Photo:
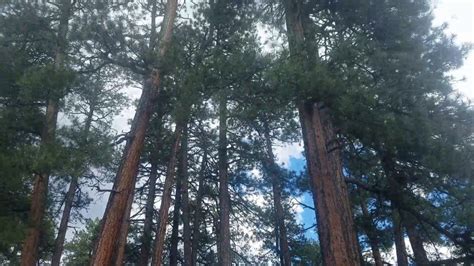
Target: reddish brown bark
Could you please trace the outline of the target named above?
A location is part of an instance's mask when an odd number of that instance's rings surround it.
[[[321,245],[323,260],[325,265],[360,265],[360,260],[358,246],[347,189],[342,172],[341,160],[338,148],[331,144],[337,143],[335,134],[327,110],[323,110],[323,105],[311,102],[307,102],[299,106],[299,111],[303,134],[307,164],[311,181],[314,202],[317,212],[317,220],[319,237]]]
[[[27,266],[36,265],[38,258],[38,251],[40,239],[42,232],[42,224],[48,187],[48,179],[50,177],[46,174],[36,174],[35,177],[35,181],[32,195],[31,200],[31,208],[29,216],[30,222],[28,230],[28,234],[26,239],[23,245],[21,259],[21,266]]]
[[[107,265],[111,265],[115,263],[118,249],[116,237],[120,235],[128,208],[128,203],[130,196],[134,191],[140,156],[143,148],[145,136],[149,124],[150,118],[157,100],[161,78],[161,73],[159,69],[154,69],[146,81],[132,125],[129,138],[126,145],[120,166],[115,179],[114,190],[110,195],[102,223],[102,229],[97,244],[91,264],[99,266]],[[160,47],[158,52],[160,57],[164,57],[170,45],[172,34],[173,24],[176,16],[177,0],[168,0],[164,19],[162,23]]]
[[[162,265],[163,258],[162,256],[165,244],[166,231],[169,215],[169,211],[171,200],[172,187],[175,182],[175,178],[177,157],[182,131],[182,126],[177,125],[175,131],[175,137],[171,152],[164,184],[163,191],[158,218],[159,218],[155,241],[154,246],[154,254],[152,262],[152,265]]]
[[[271,181],[272,185],[274,206],[275,216],[275,220],[277,235],[277,242],[279,245],[280,258],[280,262],[282,266],[291,266],[291,259],[287,237],[287,233],[284,214],[281,197],[281,181],[280,183],[277,167],[278,167],[275,162],[275,157],[272,150],[272,144],[270,134],[267,126],[265,129],[265,137],[267,158],[266,159],[266,167],[270,176]]]
[[[120,235],[118,239],[118,245],[117,256],[115,261],[115,265],[120,266],[120,265],[124,265],[125,261],[125,252],[127,241],[128,231],[130,224],[130,215],[132,208],[134,193],[131,193],[127,202],[127,208],[125,213],[123,219],[122,227],[120,231]]]
[[[38,258],[38,252],[40,240],[42,233],[43,218],[46,206],[46,202],[48,189],[49,173],[49,169],[43,169],[42,173],[35,173],[34,178],[33,190],[31,198],[31,207],[29,217],[29,224],[26,238],[23,244],[21,255],[21,265],[24,266],[36,265]],[[65,54],[67,43],[67,36],[69,24],[69,20],[71,11],[71,0],[62,0],[59,5],[60,19],[58,27],[56,52],[55,59],[55,66],[56,70],[60,70],[64,66]],[[41,150],[54,142],[55,134],[57,123],[59,97],[57,92],[52,92],[47,104],[45,119],[45,123],[43,127],[41,138]]]
[[[306,158],[317,215],[318,232],[321,245],[323,261],[325,265],[360,265],[360,259],[349,199],[347,188],[343,178],[341,160],[338,148],[331,144],[337,143],[335,134],[329,114],[321,109],[323,105],[311,100],[301,103],[298,108],[302,127]],[[311,63],[305,49],[305,38],[303,6],[303,1],[297,0],[285,0],[284,4],[288,39],[289,43],[290,53],[294,61],[304,64]]]
[[[227,147],[227,98],[222,94],[219,105],[219,131],[218,154],[219,187],[219,216],[218,239],[218,259],[219,265],[226,266],[230,266],[231,264],[230,228],[230,197],[228,188],[229,184],[228,176]]]

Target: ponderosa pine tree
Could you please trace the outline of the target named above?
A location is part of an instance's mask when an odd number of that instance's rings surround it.
[[[360,262],[358,248],[347,188],[344,179],[336,132],[327,106],[322,99],[312,98],[297,103],[303,135],[307,165],[310,177],[314,201],[317,211],[318,231],[324,263],[328,265],[358,265]],[[312,63],[317,64],[318,58],[311,60],[309,55],[319,50],[308,51],[308,47],[316,44],[311,43],[312,38],[308,33],[311,24],[309,9],[303,1],[295,0],[284,1],[285,14],[288,42],[290,53],[293,58],[293,63],[307,66]]]
[[[73,126],[61,130],[59,138],[68,140],[72,147],[70,147],[70,157],[67,169],[63,170],[65,175],[70,175],[70,180],[69,187],[64,198],[64,205],[56,239],[51,264],[54,265],[60,265],[63,248],[66,234],[77,191],[79,189],[80,179],[86,176],[96,176],[93,172],[103,168],[109,168],[114,159],[113,154],[112,138],[109,132],[112,115],[117,114],[121,107],[125,102],[125,97],[114,89],[109,89],[105,88],[103,73],[99,72],[91,76],[79,78],[81,80],[79,88],[72,88],[75,92],[69,98],[75,102],[68,107],[68,112]]]
[[[130,137],[127,142],[121,164],[115,180],[114,188],[115,192],[111,193],[107,208],[103,220],[103,225],[94,255],[92,265],[108,265],[116,262],[114,254],[116,252],[115,241],[115,236],[121,234],[122,226],[128,207],[132,202],[128,200],[134,192],[135,182],[140,157],[153,106],[155,105],[159,90],[161,78],[161,70],[157,68],[153,68],[148,75],[133,122],[130,133]],[[158,49],[151,48],[152,54],[156,53],[162,60],[166,55],[171,43],[173,26],[177,10],[177,1],[169,0],[167,6],[165,13],[164,22],[161,27],[160,34],[160,44],[157,48],[153,37],[150,46]],[[152,13],[152,20],[155,21],[155,15]]]
[[[41,234],[48,190],[49,177],[51,169],[39,169],[35,174],[32,194],[31,199],[30,219],[28,232],[22,248],[22,252],[21,265],[33,265],[37,263],[39,245]],[[44,157],[41,153],[47,153],[48,147],[54,144],[55,140],[55,133],[57,125],[57,118],[59,110],[59,102],[64,96],[66,90],[65,85],[58,82],[59,86],[55,88],[49,88],[50,91],[47,100],[45,115],[45,121],[42,129],[41,138],[41,144],[43,151],[39,154]],[[56,43],[54,58],[54,73],[65,73],[66,62],[67,38],[69,22],[72,12],[72,4],[70,0],[63,0],[57,5],[58,9],[58,23],[55,43]],[[61,78],[59,74],[58,79]]]

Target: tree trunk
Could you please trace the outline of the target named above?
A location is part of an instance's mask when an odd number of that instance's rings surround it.
[[[127,208],[123,218],[122,227],[120,230],[120,233],[118,241],[118,245],[117,256],[115,261],[115,265],[117,266],[124,265],[125,261],[125,252],[127,241],[128,231],[130,224],[130,215],[132,208],[133,200],[134,196],[134,192],[132,192],[129,196],[127,203]]]
[[[162,265],[162,255],[165,243],[166,230],[169,216],[169,209],[171,201],[171,196],[172,188],[175,178],[177,155],[179,147],[182,131],[182,126],[178,124],[175,130],[175,137],[171,152],[164,184],[163,193],[161,201],[158,219],[157,229],[155,241],[154,246],[155,250],[154,256],[152,261],[152,265]]]
[[[183,262],[183,266],[190,266],[192,259],[191,255],[192,251],[191,242],[190,212],[188,186],[188,130],[186,125],[183,130],[183,138],[181,146],[181,167],[182,171],[180,175],[182,179],[182,210],[183,232],[183,255],[184,253]]]
[[[417,265],[428,265],[429,263],[428,257],[423,245],[423,240],[419,233],[416,223],[415,218],[403,211],[401,213],[402,222],[405,227],[414,255],[415,261]]]
[[[218,241],[217,245],[218,249],[218,261],[220,266],[230,266],[231,264],[230,228],[230,197],[228,189],[229,182],[228,178],[227,145],[227,100],[226,98],[222,93],[219,105],[219,131],[218,154],[219,185],[219,220]]]
[[[366,202],[361,202],[361,207],[365,222],[364,224],[364,228],[368,238],[370,247],[371,247],[373,257],[375,265],[376,266],[383,266],[383,263],[379,248],[379,242],[377,238],[377,235],[374,223],[370,213],[369,212],[365,203]]]
[[[51,265],[54,266],[59,266],[60,264],[62,254],[64,246],[64,242],[70,216],[70,215],[74,201],[75,194],[78,186],[78,177],[72,177],[72,179],[65,197],[65,204],[59,228],[57,237],[55,241],[54,251],[53,253]]]
[[[176,266],[178,263],[178,253],[179,231],[180,213],[182,198],[182,180],[179,174],[176,182],[176,186],[175,201],[173,213],[172,232],[170,241],[170,245],[169,262],[170,266]],[[178,169],[179,173],[183,169]],[[180,152],[182,152],[182,148]],[[183,165],[179,166],[180,167]]]
[[[113,191],[110,195],[104,216],[102,220],[102,228],[100,234],[91,264],[99,266],[114,264],[117,256],[116,252],[118,248],[116,239],[117,235],[121,235],[121,231],[123,222],[128,209],[128,203],[130,195],[134,192],[136,177],[141,153],[143,148],[145,136],[153,110],[156,105],[161,78],[161,74],[160,70],[155,68],[151,73],[148,78],[143,89],[135,116],[133,120],[131,130],[115,180]],[[165,15],[161,29],[161,36],[160,47],[158,52],[160,57],[164,57],[170,45],[174,20],[176,16],[177,0],[168,0]]]
[[[400,207],[403,201],[403,186],[404,182],[403,177],[399,175],[399,173],[396,168],[396,163],[393,159],[393,153],[379,149],[379,153],[381,156],[381,161],[387,180],[389,188],[387,197],[389,198],[391,202],[394,236],[395,248],[396,246],[397,264],[400,266],[408,266],[408,261],[407,250],[405,245],[403,227]]]
[[[158,175],[157,171],[158,169],[158,162],[155,154],[151,154],[151,165],[149,181],[149,187],[145,209],[145,216],[143,234],[141,238],[140,258],[138,265],[141,266],[147,266],[149,261],[151,247],[153,219],[156,188],[156,183]],[[152,153],[157,153],[156,148]]]
[[[408,266],[408,259],[406,251],[406,248],[404,240],[403,228],[401,222],[399,211],[397,208],[392,208],[392,215],[394,231],[394,240],[396,249],[397,263],[398,266]]]
[[[335,133],[329,115],[326,111],[321,110],[323,105],[312,100],[308,100],[298,106],[305,147],[306,160],[310,176],[314,202],[317,212],[317,218],[318,230],[324,265],[359,265],[360,261],[357,240],[347,188],[343,177],[341,161],[338,147],[330,144],[337,143]],[[302,0],[285,0],[285,13],[290,52],[295,62],[309,63],[309,59],[304,49],[305,43]]]
[[[79,175],[72,177],[65,199],[65,204],[59,228],[58,229],[58,234],[55,241],[54,248],[51,265],[54,266],[59,266],[61,261],[62,254],[64,247],[64,243],[69,221],[72,208],[74,201],[75,194],[78,186],[79,179]],[[81,145],[85,145],[87,141],[92,123],[95,108],[91,105],[88,112],[86,117],[84,126],[83,135],[80,141]]]
[[[291,266],[291,257],[290,255],[284,214],[281,197],[281,183],[279,179],[280,178],[272,149],[272,144],[269,130],[267,125],[265,127],[265,137],[267,158],[266,159],[266,167],[270,176],[272,185],[274,206],[275,214],[276,231],[278,232],[278,242],[281,264],[283,266]]]
[[[35,173],[33,188],[31,199],[31,207],[29,217],[29,222],[27,235],[22,247],[21,258],[21,266],[27,266],[36,265],[38,258],[38,253],[41,236],[43,232],[43,218],[46,206],[49,177],[49,169],[43,169],[42,173]],[[57,42],[55,62],[55,66],[56,70],[60,70],[64,65],[68,29],[71,10],[71,0],[62,0],[60,4],[60,19],[58,27]],[[58,104],[60,96],[58,98],[58,92],[52,92],[48,100],[47,105],[44,125],[41,136],[41,148],[43,153],[46,146],[51,145],[54,141],[57,124],[57,118],[59,109]]]
[[[194,213],[193,230],[192,236],[191,257],[191,265],[196,266],[197,262],[198,249],[200,236],[200,226],[202,217],[202,213],[201,206],[204,195],[205,176],[206,172],[207,158],[207,152],[208,151],[204,150],[203,158],[201,164],[199,179],[198,190],[196,200],[196,205]]]
[[[302,126],[306,157],[309,173],[311,180],[314,202],[317,212],[317,220],[319,236],[323,258],[325,265],[359,265],[360,261],[356,236],[348,193],[342,172],[341,160],[338,148],[331,144],[337,143],[333,128],[328,115],[323,109],[323,105],[311,102],[307,102],[299,106],[300,121]]]

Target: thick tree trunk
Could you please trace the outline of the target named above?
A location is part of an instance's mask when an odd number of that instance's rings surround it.
[[[218,248],[218,257],[219,265],[224,266],[230,266],[231,264],[230,228],[230,197],[228,188],[229,182],[228,178],[227,145],[227,98],[222,94],[219,105],[219,131],[218,154],[219,185],[219,219],[218,242],[217,244]]]
[[[203,155],[203,159],[202,159],[199,177],[198,191],[197,193],[195,206],[193,226],[191,253],[191,265],[195,266],[197,263],[197,259],[199,243],[200,235],[200,227],[202,216],[202,202],[204,195],[205,178],[207,161],[207,151],[205,150]]]
[[[190,218],[189,193],[188,195],[188,140],[188,130],[186,125],[183,131],[183,138],[181,146],[181,168],[182,170],[180,176],[182,179],[182,210],[183,232],[183,266],[190,266],[192,259],[191,235]]]
[[[130,195],[134,192],[136,177],[141,153],[143,148],[145,136],[149,123],[159,92],[159,87],[161,79],[161,73],[159,69],[154,69],[145,84],[135,116],[133,120],[129,138],[126,145],[121,163],[115,179],[114,190],[110,195],[104,216],[102,220],[102,226],[100,234],[91,264],[99,266],[115,264],[118,248],[116,239],[117,235],[121,235],[121,231],[123,222],[128,209],[128,203]],[[161,58],[165,56],[171,41],[174,20],[176,16],[177,0],[168,0],[166,10],[165,17],[162,23],[160,47],[158,52]]]
[[[154,211],[154,207],[156,188],[156,183],[158,175],[158,164],[157,159],[155,154],[151,154],[151,164],[149,181],[147,199],[145,207],[145,213],[143,234],[141,238],[140,258],[138,265],[141,266],[147,266],[149,261],[150,255],[152,236],[153,217]],[[155,149],[154,153],[158,152]]]
[[[416,223],[415,218],[403,211],[401,216],[402,220],[402,223],[405,227],[414,255],[415,261],[417,265],[427,265],[430,263],[425,249],[423,244],[423,240],[419,233]]]
[[[308,168],[311,181],[314,202],[317,212],[317,222],[323,260],[325,265],[360,265],[360,260],[348,192],[343,178],[341,160],[338,147],[330,144],[337,144],[335,133],[329,116],[326,111],[321,110],[323,105],[310,100],[299,104],[299,114],[302,127],[306,158]],[[293,58],[303,63],[309,63],[309,58],[305,51],[305,36],[303,20],[303,2],[299,0],[285,0],[285,13],[290,52]]]
[[[36,265],[38,258],[38,253],[40,241],[43,230],[43,218],[46,206],[49,177],[49,170],[45,169],[40,173],[35,173],[33,188],[31,199],[31,207],[29,217],[29,222],[27,235],[22,247],[21,258],[21,266],[27,266]],[[65,53],[67,42],[67,36],[71,11],[71,0],[62,0],[60,4],[60,19],[58,27],[57,42],[55,64],[55,69],[60,70],[64,65]],[[45,123],[43,127],[41,138],[41,145],[43,149],[54,142],[55,134],[57,123],[57,118],[59,109],[58,106],[59,99],[58,92],[52,92],[47,104],[45,119]]]
[[[120,230],[120,235],[118,241],[118,245],[117,256],[115,261],[115,265],[118,266],[124,265],[125,261],[125,252],[127,241],[128,231],[130,224],[130,215],[132,208],[134,193],[130,193],[127,203],[127,208],[123,218],[122,228]]]
[[[172,232],[170,241],[170,245],[169,262],[170,266],[176,266],[178,263],[178,252],[179,234],[180,214],[182,199],[182,180],[178,173],[178,176],[176,183],[176,187],[175,200],[173,212]],[[182,172],[182,169],[178,169],[178,172]],[[180,152],[182,152],[182,148],[181,150]]]
[[[317,220],[319,237],[321,244],[323,259],[325,265],[358,265],[360,261],[355,231],[349,199],[347,188],[343,178],[340,154],[337,147],[333,147],[336,139],[331,122],[327,114],[322,110],[323,105],[309,102],[299,106],[299,110],[305,146],[306,158],[312,185],[313,197],[317,212]]]
[[[269,130],[266,125],[264,134],[265,136],[267,158],[266,159],[266,167],[270,176],[271,181],[272,185],[274,206],[275,216],[276,230],[278,233],[278,238],[280,258],[280,262],[282,266],[291,266],[291,257],[290,255],[284,214],[281,197],[281,183],[279,177],[277,166],[275,162],[275,157],[272,150],[272,144]]]
[[[48,185],[48,181],[49,177],[48,174],[36,174],[35,179],[31,201],[31,208],[29,216],[29,226],[26,239],[23,245],[21,256],[21,266],[27,266],[36,265],[38,258],[38,252],[40,240],[42,233],[43,218],[45,207],[47,195]]]
[[[369,240],[369,244],[371,248],[375,266],[383,266],[383,263],[379,248],[379,240],[378,242],[375,226],[373,220],[370,213],[369,212],[365,203],[366,202],[361,202],[361,207],[364,218],[367,221],[364,223],[365,231]]]
[[[182,126],[177,124],[175,131],[175,137],[171,152],[164,184],[163,193],[161,201],[158,219],[157,229],[155,241],[154,246],[154,256],[152,261],[152,265],[162,265],[163,258],[162,256],[164,248],[165,242],[166,231],[169,215],[169,211],[171,200],[172,187],[174,183],[175,179],[177,156],[178,151],[182,132]]]

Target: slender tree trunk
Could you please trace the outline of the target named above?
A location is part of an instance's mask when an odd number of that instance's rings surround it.
[[[408,260],[404,238],[403,229],[400,217],[400,213],[398,209],[396,208],[392,208],[392,213],[394,236],[394,240],[396,249],[397,263],[398,266],[408,266]]]
[[[35,173],[33,188],[31,199],[31,207],[29,217],[29,222],[27,235],[22,247],[21,258],[21,266],[27,266],[36,265],[38,258],[38,253],[41,236],[43,232],[43,218],[46,206],[49,177],[49,170],[45,169],[40,173]],[[71,0],[62,0],[60,4],[60,19],[58,28],[56,54],[55,61],[55,66],[56,70],[60,70],[64,64],[68,29],[71,10]],[[45,146],[51,145],[54,141],[57,123],[59,95],[55,90],[48,99],[44,124],[41,136],[41,146],[44,153]]]
[[[204,194],[205,179],[207,160],[207,152],[205,149],[203,156],[200,169],[198,189],[196,200],[194,215],[192,239],[191,256],[192,261],[190,265],[196,266],[197,262],[198,249],[200,236],[200,227],[202,216],[202,211],[201,207]]]
[[[149,186],[146,204],[145,209],[145,216],[143,234],[141,238],[141,244],[140,257],[138,265],[141,266],[147,266],[149,261],[150,255],[152,236],[153,217],[154,211],[154,207],[156,188],[156,183],[158,175],[158,163],[156,154],[152,154],[149,182]],[[152,153],[157,153],[156,148]]]
[[[403,200],[403,193],[402,184],[404,183],[396,168],[396,163],[393,159],[392,153],[390,152],[379,150],[381,157],[381,162],[388,182],[389,190],[389,194],[387,195],[391,202],[394,236],[395,248],[396,246],[397,264],[400,266],[408,266],[408,261],[407,250],[405,245],[403,227],[400,206]]]
[[[70,216],[70,215],[74,201],[75,194],[78,186],[78,177],[74,176],[71,180],[65,199],[65,203],[63,213],[58,231],[57,237],[55,241],[55,245],[51,265],[54,266],[59,266],[64,246],[64,242]]]
[[[60,266],[61,258],[64,247],[64,243],[69,221],[76,192],[77,188],[78,188],[79,176],[73,176],[66,195],[65,200],[65,204],[59,228],[57,237],[55,241],[54,248],[51,265],[54,266]],[[94,112],[94,106],[90,106],[87,115],[84,126],[83,135],[80,141],[81,145],[85,145],[87,141],[92,123]]]
[[[427,265],[430,263],[425,249],[424,249],[422,237],[419,234],[416,224],[415,218],[403,211],[401,214],[402,222],[405,227],[414,255],[416,264],[419,265]]]
[[[311,181],[314,202],[317,212],[317,222],[323,260],[325,265],[359,265],[360,261],[357,240],[347,188],[343,178],[341,161],[339,149],[330,144],[336,144],[336,136],[327,110],[322,110],[323,104],[310,100],[299,104],[299,114],[302,127],[306,158],[308,168]],[[304,49],[305,43],[303,19],[303,2],[299,0],[285,0],[285,8],[287,31],[289,41],[290,53],[294,59],[304,63],[309,63],[309,58]]]
[[[364,224],[365,230],[366,233],[368,238],[374,260],[375,266],[383,266],[383,263],[379,248],[379,241],[378,241],[375,227],[374,223],[365,203],[365,202],[360,203],[362,211],[364,218],[365,221],[366,219],[366,223]]]
[[[161,79],[161,73],[159,69],[154,69],[148,78],[144,87],[135,116],[133,120],[129,138],[126,145],[120,166],[115,179],[114,190],[110,195],[104,216],[102,220],[102,228],[100,234],[91,264],[99,266],[115,264],[118,248],[116,239],[117,235],[121,235],[122,225],[128,209],[128,203],[130,195],[134,192],[136,177],[141,153],[143,148],[145,136],[149,124],[150,118],[155,106],[159,92],[159,87]],[[168,0],[164,19],[162,23],[160,47],[158,52],[161,59],[165,56],[171,41],[173,25],[176,16],[177,0]]]
[[[178,252],[179,234],[180,214],[182,199],[182,180],[179,174],[176,182],[176,186],[175,201],[173,213],[172,232],[170,241],[170,245],[169,262],[170,266],[176,266],[178,263]],[[182,172],[182,169],[178,169],[178,172]],[[182,166],[180,164],[179,168]],[[180,152],[182,152],[182,148]]]
[[[189,204],[188,183],[188,129],[186,125],[183,131],[183,138],[181,146],[181,165],[182,173],[181,171],[182,185],[182,210],[183,232],[183,255],[184,253],[183,262],[184,260],[183,266],[190,266],[192,259],[191,235],[190,218],[190,208]]]
[[[219,131],[218,154],[219,185],[219,215],[218,250],[218,257],[219,265],[224,266],[230,266],[231,264],[230,228],[230,197],[228,188],[229,182],[228,178],[227,145],[227,98],[222,94],[219,105]]]
[[[158,218],[159,218],[155,241],[154,246],[154,256],[152,261],[152,265],[162,265],[163,260],[162,255],[164,249],[165,241],[166,231],[169,215],[169,210],[171,201],[171,197],[172,187],[175,180],[176,165],[177,159],[177,155],[179,147],[182,131],[182,126],[178,124],[175,130],[175,137],[173,145],[171,151],[170,158],[165,179],[159,214]]]
[[[275,162],[274,155],[272,149],[272,144],[269,130],[266,124],[264,134],[265,136],[267,159],[266,167],[270,176],[272,185],[273,193],[273,197],[275,213],[276,230],[278,231],[279,248],[282,266],[291,266],[291,257],[290,255],[284,214],[281,197],[281,183],[279,177],[277,166]]]

